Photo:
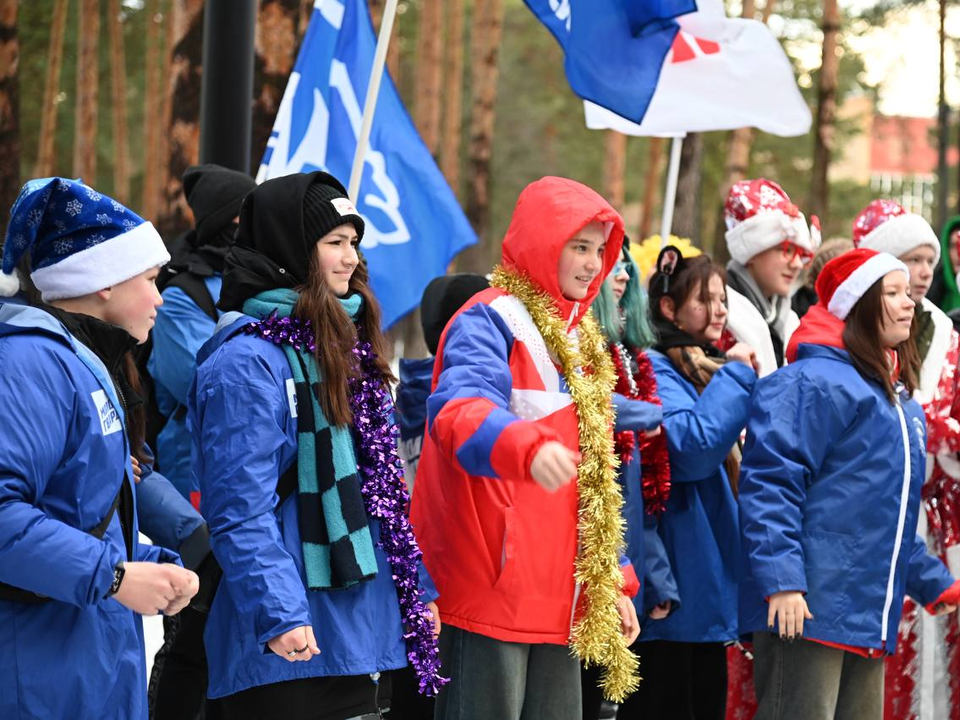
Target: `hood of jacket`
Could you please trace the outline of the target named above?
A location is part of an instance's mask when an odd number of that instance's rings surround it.
[[[598,295],[601,286],[620,255],[624,234],[624,222],[619,213],[595,191],[576,181],[557,177],[545,177],[527,186],[521,193],[503,242],[502,263],[505,268],[515,270],[529,278],[542,290],[552,297],[561,316],[569,322],[570,327],[575,327]],[[593,220],[603,224],[607,240],[603,260],[603,267],[591,284],[585,297],[576,301],[565,298],[560,289],[558,271],[559,259],[566,242]]]
[[[845,326],[844,322],[829,312],[823,304],[819,302],[810,308],[806,314],[801,318],[800,325],[790,338],[785,355],[788,363],[793,363],[797,358],[800,345],[804,344],[826,346],[846,350],[842,337]]]
[[[307,240],[304,228],[304,197],[308,188],[317,181],[342,189],[342,184],[328,173],[319,172],[294,174],[269,180],[261,184],[244,199],[240,212],[240,221],[235,240],[225,259],[223,283],[218,307],[224,311],[241,310],[244,301],[262,291],[280,288],[294,288],[305,283],[309,272],[310,259],[316,245],[316,238]]]
[[[960,289],[957,282],[957,273],[959,269],[954,267],[950,259],[950,234],[960,226],[960,214],[950,218],[943,226],[940,239],[941,243],[941,269],[943,281],[944,293],[940,303],[941,308],[947,312],[960,307]]]

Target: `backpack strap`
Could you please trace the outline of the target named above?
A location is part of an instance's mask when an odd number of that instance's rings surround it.
[[[178,272],[166,283],[166,287],[178,287],[211,319],[216,323],[219,318],[215,303],[204,281],[204,277],[188,270]]]

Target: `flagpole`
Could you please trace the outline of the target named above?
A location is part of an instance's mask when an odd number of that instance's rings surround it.
[[[387,0],[381,22],[376,50],[372,67],[365,100],[360,132],[354,157],[348,189],[348,194],[355,204],[359,204],[359,189],[375,111],[379,90],[397,8],[398,0]]]
[[[661,238],[661,249],[668,244],[672,228],[673,219],[679,175],[682,145],[686,134],[672,137],[671,151],[668,168],[666,189],[664,195],[664,202],[662,211]]]

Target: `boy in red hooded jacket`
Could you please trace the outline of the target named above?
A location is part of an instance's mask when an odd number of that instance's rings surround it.
[[[630,597],[639,587],[631,566],[618,573],[622,540],[619,491],[612,479],[613,467],[610,402],[612,373],[595,321],[585,315],[620,253],[624,233],[622,217],[590,188],[566,179],[547,177],[529,185],[520,195],[503,244],[502,266],[493,275],[492,287],[474,296],[449,323],[438,347],[425,436],[413,496],[412,517],[428,568],[440,592],[441,658],[451,681],[438,697],[436,718],[444,720],[547,718],[562,720],[580,717],[579,665],[568,645],[587,660],[607,666],[607,693],[615,697],[636,680],[626,647],[640,630]],[[620,424],[633,413],[637,430],[660,425],[645,403],[631,403],[632,409],[618,407]]]

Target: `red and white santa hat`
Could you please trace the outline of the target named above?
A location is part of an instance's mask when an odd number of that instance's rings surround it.
[[[744,265],[756,255],[785,241],[791,242],[811,252],[815,252],[818,244],[812,237],[804,216],[777,183],[763,178],[740,181],[731,187],[724,208],[724,217],[727,229],[725,234],[730,257]]]
[[[873,284],[890,272],[903,271],[909,279],[909,271],[906,265],[893,255],[865,248],[856,248],[840,255],[825,264],[816,281],[816,290],[820,303],[824,304],[830,313],[841,320],[845,320],[854,306]]]
[[[938,263],[941,251],[939,239],[928,222],[921,216],[907,211],[899,204],[893,200],[877,199],[868,204],[856,218],[853,224],[853,242],[858,247],[869,248],[899,257],[922,245],[929,245],[934,251]]]

